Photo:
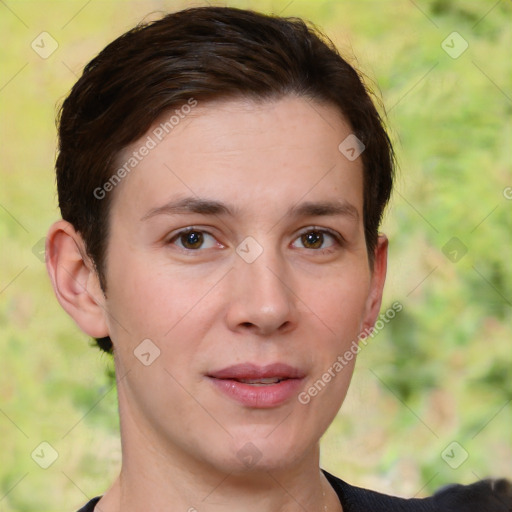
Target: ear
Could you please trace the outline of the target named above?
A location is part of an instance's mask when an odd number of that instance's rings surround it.
[[[388,243],[388,238],[381,233],[378,237],[374,255],[374,265],[367,299],[365,307],[365,312],[362,323],[361,332],[369,332],[373,327],[379,314],[381,305],[384,285],[386,277],[387,267]]]
[[[56,295],[59,302],[64,309],[84,332],[92,337],[101,338],[109,335],[106,321],[105,296],[101,289],[95,267],[85,251],[85,245],[82,238],[68,221],[60,220],[53,224],[48,233],[46,241],[46,266]]]

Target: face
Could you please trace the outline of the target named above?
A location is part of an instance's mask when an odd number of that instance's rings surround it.
[[[105,304],[109,333],[114,343],[123,440],[151,447],[177,461],[185,457],[228,472],[291,466],[310,454],[340,407],[348,387],[355,360],[342,357],[356,342],[361,331],[373,324],[380,303],[386,254],[380,239],[374,272],[370,272],[363,226],[363,178],[361,157],[351,162],[337,148],[352,131],[334,107],[290,97],[270,102],[229,101],[200,104],[147,154],[116,188],[112,204],[106,268],[107,296]],[[120,166],[146,141],[153,129],[119,156]]]

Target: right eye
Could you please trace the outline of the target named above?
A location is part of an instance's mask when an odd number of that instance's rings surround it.
[[[185,250],[196,251],[202,248],[205,249],[215,247],[218,243],[212,235],[205,231],[193,228],[188,228],[181,231],[176,234],[169,240],[169,244],[175,244],[179,247]],[[211,238],[211,242],[207,240]],[[207,246],[204,246],[205,242]]]

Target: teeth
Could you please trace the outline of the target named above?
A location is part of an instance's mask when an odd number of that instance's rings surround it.
[[[252,379],[239,379],[239,383],[240,382],[248,384],[263,385],[274,384],[279,382],[283,379],[280,379],[276,377],[272,378]]]

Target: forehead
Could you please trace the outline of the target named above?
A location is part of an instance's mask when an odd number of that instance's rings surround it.
[[[362,207],[362,163],[360,158],[350,161],[337,148],[351,133],[351,128],[335,106],[318,103],[306,98],[285,97],[274,101],[233,100],[198,103],[191,109],[167,113],[159,119],[141,139],[124,150],[117,159],[117,169],[136,157],[137,162],[117,189],[115,202],[130,203],[130,210],[141,213],[144,208],[157,207],[177,195],[212,197],[233,205],[239,213],[264,207],[270,210],[281,204],[287,208],[302,198],[313,201],[317,195],[325,199],[345,199],[353,203],[359,211]],[[140,151],[145,145],[149,150]]]

